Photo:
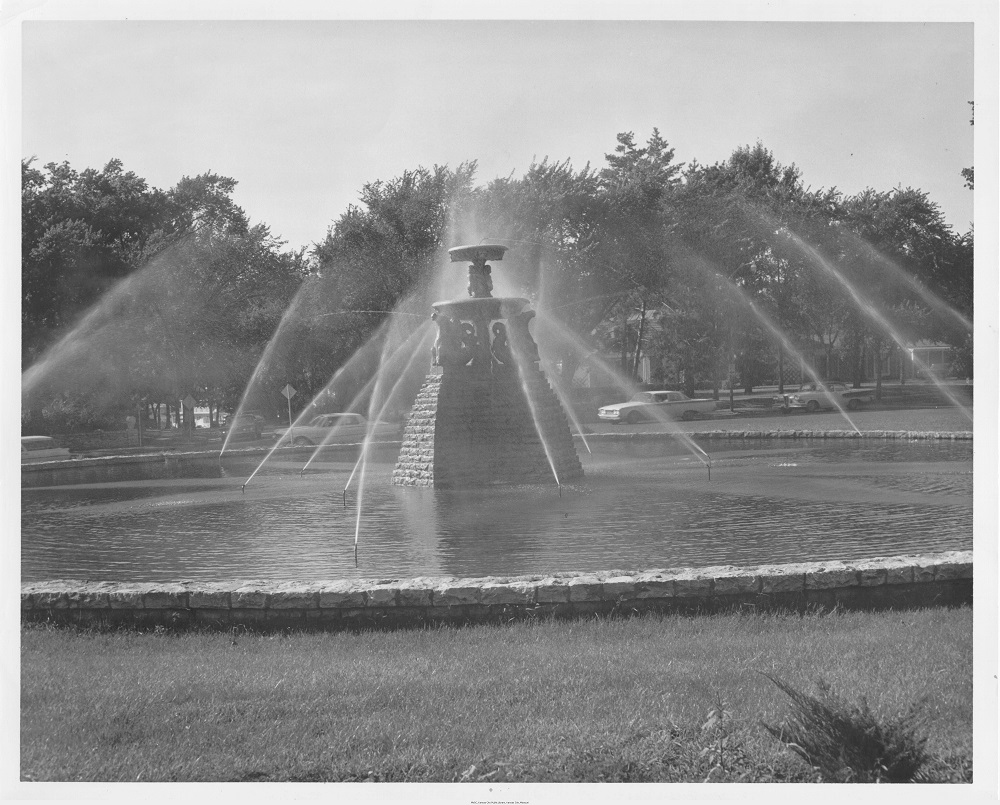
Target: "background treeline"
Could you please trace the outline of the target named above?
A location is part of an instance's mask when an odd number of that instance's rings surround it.
[[[848,356],[849,382],[867,381],[866,369],[901,341],[936,340],[952,346],[956,373],[972,375],[973,235],[954,233],[935,204],[920,189],[865,190],[855,195],[808,187],[795,165],[783,165],[761,144],[739,148],[723,163],[682,165],[656,129],[643,145],[624,132],[601,168],[542,160],[524,174],[476,184],[476,163],[416,168],[392,179],[372,181],[312,248],[292,252],[262,224],[252,225],[231,197],[237,181],[210,173],[181,179],[171,190],[154,189],[115,159],[99,170],[22,161],[22,419],[25,432],[112,425],[143,404],[175,402],[189,394],[215,411],[235,409],[250,384],[265,415],[283,411],[282,387],[288,382],[300,391],[294,401],[304,406],[385,322],[395,307],[427,315],[447,247],[489,239],[509,246],[496,291],[529,296],[553,325],[543,346],[567,383],[588,350],[613,355],[626,376],[637,373],[642,354],[657,355],[653,379],[716,390],[735,380],[748,390],[761,380],[761,366],[780,366],[805,345]],[[370,365],[351,366],[361,385]]]

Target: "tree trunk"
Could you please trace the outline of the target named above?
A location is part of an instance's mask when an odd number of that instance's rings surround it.
[[[851,361],[852,382],[853,388],[861,388],[863,368],[863,357],[861,345],[859,339],[855,339],[852,344],[850,353]]]
[[[876,402],[881,402],[882,396],[882,373],[881,369],[883,352],[881,342],[874,349],[876,364],[875,370],[876,380],[876,385],[875,398]]]
[[[622,331],[620,349],[621,349],[620,362],[620,367],[623,374],[627,374],[628,368],[628,316],[626,307],[622,317]]]
[[[194,432],[194,412],[193,405],[190,409],[183,401],[181,406],[183,415],[182,426],[184,432],[187,437],[191,437]]]
[[[685,367],[684,372],[684,390],[687,395],[688,396],[693,398],[695,393],[694,373]]]
[[[778,393],[783,395],[784,391],[784,350],[783,345],[779,343],[778,348]]]
[[[753,394],[753,388],[755,379],[753,373],[753,358],[746,353],[743,353],[741,364],[741,373],[744,386],[744,393],[748,395]]]
[[[632,366],[632,378],[638,379],[640,361],[644,331],[645,318],[646,308],[644,300],[641,300],[640,319],[638,325],[636,343]]]

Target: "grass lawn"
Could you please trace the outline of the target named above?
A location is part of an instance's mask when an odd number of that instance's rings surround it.
[[[864,697],[879,717],[895,718],[920,701],[932,777],[943,782],[972,780],[972,609],[966,608],[902,612],[641,617],[387,632],[262,635],[246,633],[89,631],[39,626],[22,628],[21,711],[21,775],[24,780],[75,781],[377,781],[616,782],[804,782],[817,780],[815,772],[760,725],[782,723],[792,712],[790,699],[763,675],[769,674],[812,694],[819,678],[852,703]]]

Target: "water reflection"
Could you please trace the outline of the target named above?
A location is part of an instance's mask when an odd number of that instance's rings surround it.
[[[668,446],[651,443],[594,446],[582,482],[564,486],[561,498],[551,486],[444,492],[390,486],[393,457],[381,457],[369,470],[357,568],[354,564],[354,499],[344,508],[343,489],[354,462],[350,456],[317,461],[301,477],[299,462],[275,461],[242,493],[243,472],[236,459],[219,478],[128,481],[22,490],[22,575],[25,580],[60,578],[127,580],[231,580],[237,578],[303,579],[435,575],[469,576],[816,560],[972,548],[972,447],[970,443],[843,442],[707,443],[714,459],[711,482],[701,462]]]

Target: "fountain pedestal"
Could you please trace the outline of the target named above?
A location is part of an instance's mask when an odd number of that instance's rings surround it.
[[[393,485],[444,488],[464,488],[503,484],[563,483],[583,476],[564,409],[539,366],[537,349],[528,327],[534,312],[527,309],[528,299],[493,297],[488,259],[501,260],[505,246],[458,247],[450,251],[453,261],[470,260],[469,299],[434,303],[434,318],[440,328],[433,355],[433,365],[415,401],[404,432],[403,444],[392,478]]]

